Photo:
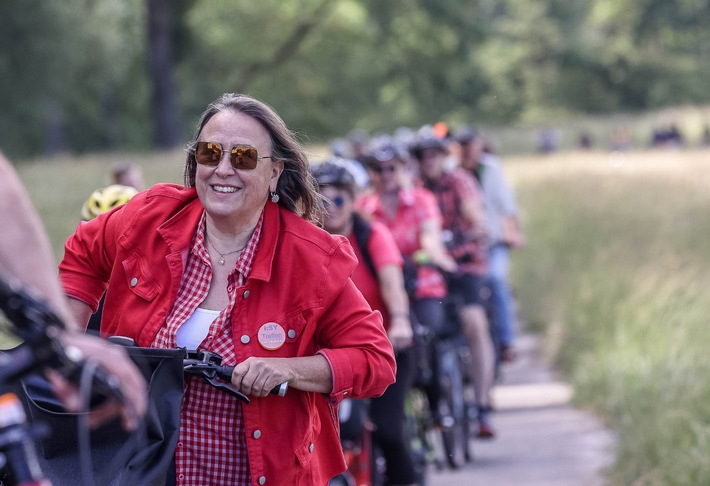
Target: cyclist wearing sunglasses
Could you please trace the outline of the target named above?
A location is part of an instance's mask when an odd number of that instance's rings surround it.
[[[225,365],[235,365],[231,384],[253,398],[249,406],[193,377],[188,377],[181,412],[180,436],[175,455],[175,482],[181,485],[324,484],[345,468],[337,431],[337,404],[345,397],[363,398],[379,395],[394,381],[394,357],[379,314],[373,311],[348,277],[358,263],[346,238],[330,235],[312,223],[321,218],[323,208],[303,150],[276,112],[269,106],[245,95],[225,94],[207,107],[199,122],[193,142],[188,143],[184,187],[163,183],[139,194],[123,206],[80,225],[68,241],[59,273],[78,320],[84,325],[106,289],[101,333],[132,337],[141,346],[198,348],[220,354]],[[286,381],[290,389],[284,397],[269,395],[269,390]]]
[[[397,371],[396,382],[380,397],[370,400],[370,416],[375,425],[373,439],[379,445],[386,463],[387,484],[398,485],[411,485],[416,483],[416,473],[404,434],[405,410],[405,398],[413,382],[416,369],[413,347],[413,333],[409,313],[409,303],[404,286],[402,270],[403,261],[399,249],[390,232],[382,223],[365,221],[355,210],[356,183],[352,174],[338,158],[313,167],[313,173],[326,200],[327,212],[324,222],[325,229],[331,233],[347,236],[354,249],[360,263],[353,273],[352,279],[373,308],[381,312],[388,335],[396,354]]]

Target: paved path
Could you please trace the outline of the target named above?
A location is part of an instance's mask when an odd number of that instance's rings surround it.
[[[504,365],[501,378],[494,394],[496,412],[492,417],[499,436],[493,441],[474,441],[474,461],[457,471],[432,472],[429,486],[467,486],[472,485],[521,486],[599,486],[603,484],[603,469],[612,462],[613,434],[604,428],[594,415],[572,408],[569,403],[572,393],[570,387],[561,381],[544,361],[537,338],[530,335],[521,335],[517,343],[519,355],[515,363]]]

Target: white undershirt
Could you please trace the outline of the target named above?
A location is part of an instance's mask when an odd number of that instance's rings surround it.
[[[179,347],[183,347],[192,350],[196,350],[208,334],[211,324],[219,315],[221,311],[204,309],[198,307],[195,311],[178,329],[176,335],[176,342]]]

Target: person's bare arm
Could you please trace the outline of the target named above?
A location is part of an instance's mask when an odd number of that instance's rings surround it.
[[[432,263],[446,271],[453,272],[457,270],[457,265],[455,261],[448,253],[443,242],[443,238],[439,222],[434,219],[422,221],[420,235],[422,248],[427,254]]]
[[[81,329],[86,329],[88,325],[89,320],[92,314],[92,310],[90,306],[82,301],[71,297],[68,297],[67,299],[69,311],[73,319]]]
[[[57,277],[56,266],[48,236],[45,232],[40,218],[14,169],[4,155],[0,152],[0,225],[3,229],[2,243],[0,247],[0,272],[20,283],[23,288],[46,301],[51,307],[66,323],[68,327],[75,327]]]
[[[461,210],[463,217],[468,221],[476,228],[484,228],[484,220],[485,216],[482,204],[474,199],[469,199],[462,201]]]
[[[291,387],[300,390],[328,394],[333,391],[333,378],[330,365],[325,357],[320,355],[286,358],[269,358],[251,357],[238,364],[235,368],[232,375],[232,383],[245,394],[260,397],[267,396],[272,389],[285,382]]]
[[[504,216],[503,221],[504,237],[505,241],[511,248],[516,249],[521,248],[525,243],[525,239],[516,216]]]
[[[392,264],[383,266],[377,270],[377,274],[381,296],[387,308],[390,318],[390,326],[388,330],[388,336],[392,345],[395,350],[408,347],[412,345],[413,334],[409,312],[409,304],[403,281],[402,269],[398,265]]]
[[[58,279],[50,242],[37,213],[16,172],[4,155],[0,152],[0,226],[5,231],[0,241],[0,271],[7,278],[13,278],[37,298],[46,302],[65,323],[67,330],[59,334],[59,338],[65,346],[72,346],[81,353],[84,359],[93,360],[117,379],[125,399],[124,403],[110,402],[93,415],[92,421],[96,423],[121,413],[126,428],[135,428],[138,420],[147,410],[146,383],[141,374],[123,350],[94,337],[81,334],[75,316],[83,317],[83,313],[75,309],[70,310]],[[69,407],[77,404],[78,397],[75,388],[71,386],[56,372],[49,374],[56,391]],[[88,316],[82,324],[88,321]]]

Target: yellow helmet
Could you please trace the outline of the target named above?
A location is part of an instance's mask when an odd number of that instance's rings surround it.
[[[114,208],[126,203],[138,192],[134,187],[115,184],[104,188],[98,189],[92,193],[83,205],[81,213],[83,221],[88,221],[99,215],[107,212]]]

